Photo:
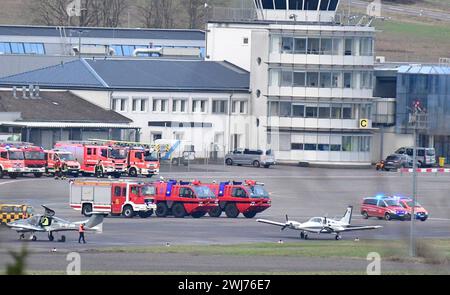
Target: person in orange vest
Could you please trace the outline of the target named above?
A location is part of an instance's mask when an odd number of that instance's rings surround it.
[[[59,156],[56,160],[54,167],[55,173],[55,179],[60,179],[62,177],[61,170],[61,166],[62,164],[60,159]]]
[[[85,234],[85,224],[83,223],[82,222],[79,226],[79,238],[78,243],[81,243],[82,240],[84,244],[86,244],[85,237],[84,232]]]

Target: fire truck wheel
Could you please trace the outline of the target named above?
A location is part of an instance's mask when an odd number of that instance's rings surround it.
[[[221,213],[222,215],[222,210],[219,205],[215,208],[210,210],[208,214],[210,215],[208,216],[215,217],[220,217]]]
[[[234,203],[229,203],[225,208],[225,213],[228,218],[235,218],[239,215],[239,211]]]
[[[179,218],[184,218],[186,216],[186,212],[183,204],[179,203],[175,203],[172,208],[172,212],[174,216],[174,217]]]
[[[256,216],[257,212],[253,212],[252,211],[244,213],[243,214],[245,217],[251,219],[249,218],[254,218]]]
[[[253,162],[253,167],[258,168],[261,166],[260,162],[256,160]]]
[[[206,215],[206,212],[195,212],[190,215],[194,218],[200,218]]]
[[[135,216],[135,213],[132,207],[128,205],[124,207],[122,214],[127,218],[131,218]]]
[[[43,175],[43,173],[34,173],[34,176],[37,178],[41,178]]]
[[[0,178],[1,180],[4,176],[4,173],[2,169],[0,167]]]
[[[130,177],[137,177],[138,175],[136,168],[130,168],[128,173]]]
[[[167,216],[169,211],[168,207],[166,203],[158,203],[157,205],[156,212],[156,216],[159,217],[165,217]]]
[[[82,208],[82,214],[87,217],[89,217],[93,214],[88,214],[92,212],[92,205],[90,204],[84,204]]]
[[[153,211],[151,210],[144,212],[138,212],[139,217],[142,218],[149,218],[153,213]]]

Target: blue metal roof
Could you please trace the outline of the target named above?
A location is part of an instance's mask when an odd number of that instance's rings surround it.
[[[205,41],[205,32],[200,30],[176,29],[148,29],[116,28],[68,27],[64,27],[67,37],[78,37],[78,31],[83,29],[83,37],[94,38],[106,38],[129,39],[160,40],[186,40]],[[2,25],[0,27],[0,36],[33,36],[56,37],[61,37],[60,27],[52,26],[24,26]]]
[[[403,65],[398,68],[398,73],[403,74],[416,74],[435,75],[450,75],[450,68],[449,66],[427,65]]]
[[[0,79],[0,85],[9,86],[39,85],[41,88],[72,89],[144,90],[165,91],[230,91],[249,92],[249,72],[225,62],[217,62],[198,60],[193,61],[185,60],[104,60],[80,59],[63,64],[11,76]]]

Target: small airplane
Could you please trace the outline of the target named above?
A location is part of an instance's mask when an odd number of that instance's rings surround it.
[[[42,215],[35,215],[27,219],[24,219],[8,223],[7,226],[16,231],[20,234],[20,240],[25,239],[25,233],[30,233],[30,240],[35,241],[37,240],[35,233],[40,232],[47,232],[49,241],[54,241],[54,237],[53,233],[71,231],[78,231],[80,224],[85,224],[85,231],[90,231],[98,233],[102,232],[103,221],[105,214],[103,213],[92,213],[92,216],[87,221],[71,222],[55,216],[55,211],[43,205],[42,206],[46,212]],[[66,242],[66,238],[63,234],[58,241],[61,242]]]
[[[301,231],[300,236],[301,239],[308,239],[308,233],[325,234],[334,234],[336,240],[341,240],[340,233],[345,232],[351,231],[366,230],[370,230],[382,228],[382,226],[354,226],[350,225],[352,216],[353,207],[349,206],[346,211],[344,216],[339,220],[332,219],[325,217],[314,217],[306,222],[302,223],[295,221],[290,221],[286,214],[286,222],[282,223],[261,219],[257,219],[257,223],[258,222],[264,223],[272,225],[280,226],[282,231],[287,228]]]

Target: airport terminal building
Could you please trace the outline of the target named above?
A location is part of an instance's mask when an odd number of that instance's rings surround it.
[[[263,149],[268,148],[275,150],[277,157],[280,161],[296,163],[301,162],[324,164],[339,164],[368,165],[371,161],[373,129],[371,120],[373,96],[374,42],[374,28],[367,23],[354,24],[339,17],[336,13],[340,1],[329,0],[313,1],[289,1],[285,0],[267,1],[255,0],[254,14],[248,20],[218,21],[209,21],[207,31],[207,60],[226,60],[250,71],[250,88],[252,92],[250,105],[251,121],[251,147]]]

